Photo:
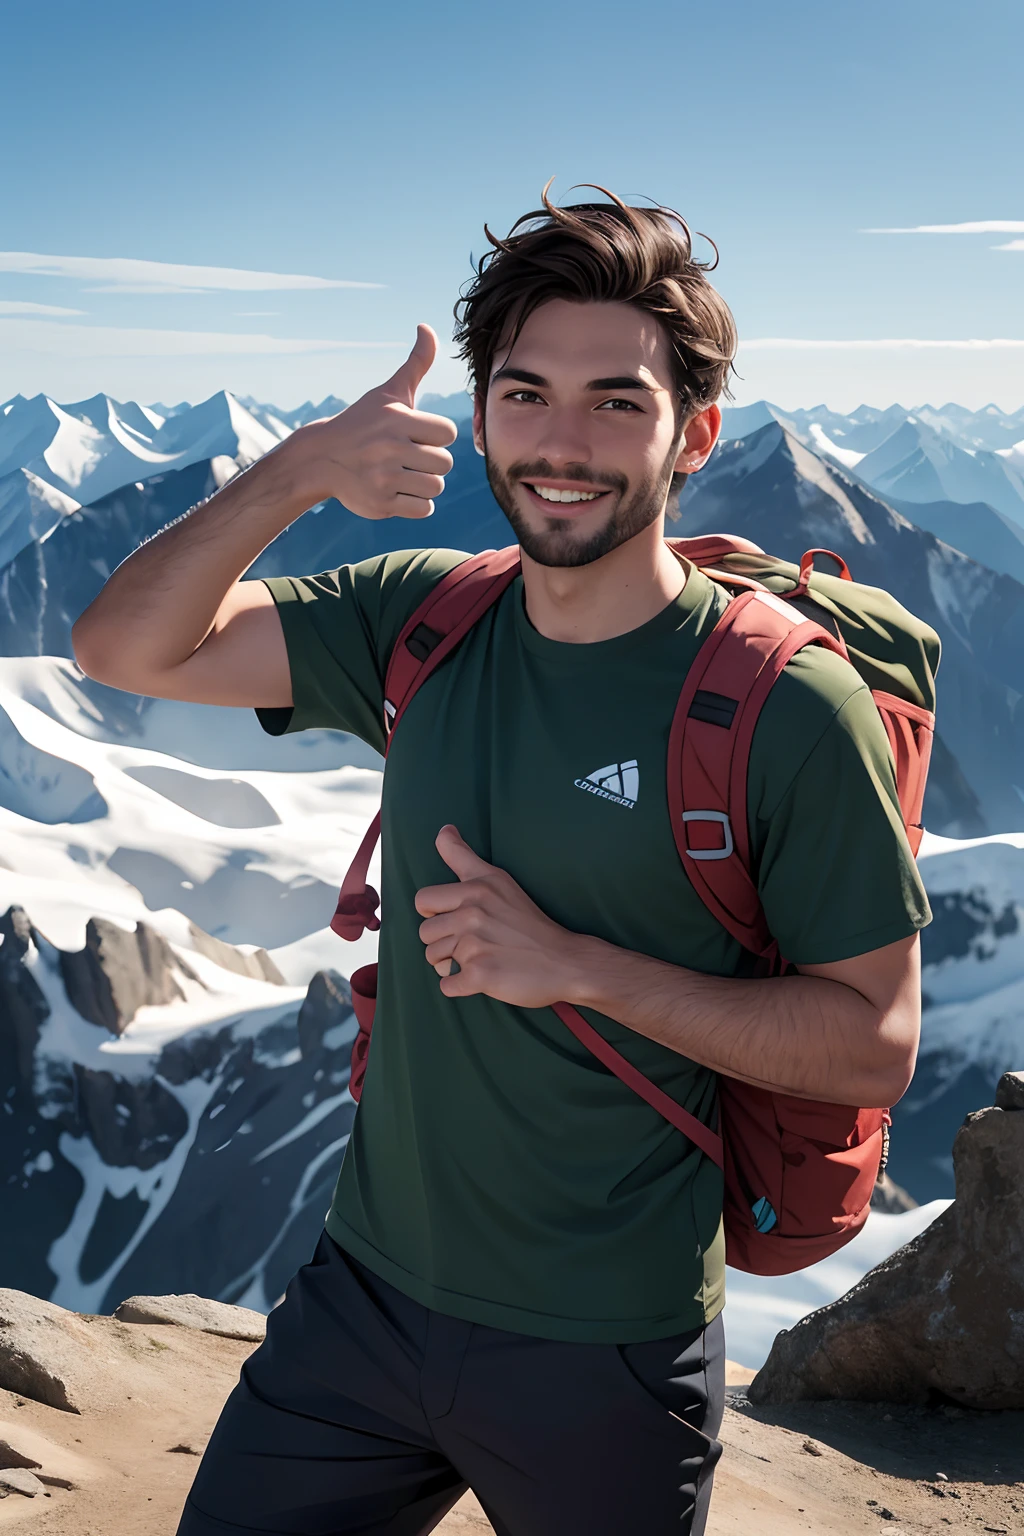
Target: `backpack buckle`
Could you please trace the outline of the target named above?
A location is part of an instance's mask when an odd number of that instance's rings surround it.
[[[688,857],[698,861],[714,861],[726,859],[734,853],[734,843],[729,815],[719,811],[708,810],[706,811],[683,811],[682,816],[683,823],[696,822],[707,822],[721,824],[723,831],[723,846],[717,849],[695,850],[687,847],[685,851]]]

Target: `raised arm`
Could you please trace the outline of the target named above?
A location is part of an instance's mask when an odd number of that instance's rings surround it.
[[[86,674],[113,687],[152,696],[243,707],[286,707],[293,702],[285,641],[272,597],[262,582],[241,580],[257,555],[310,506],[333,496],[358,515],[372,519],[429,516],[453,461],[446,448],[457,436],[452,421],[415,410],[415,391],[435,358],[437,339],[430,327],[420,326],[412,353],[395,375],[337,416],[308,424],[206,501],[150,539],[123,561],[72,628],[75,659]]]

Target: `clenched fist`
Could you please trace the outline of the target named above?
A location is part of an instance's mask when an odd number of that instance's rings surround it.
[[[430,515],[454,461],[447,448],[458,436],[452,420],[415,409],[415,393],[435,359],[438,342],[432,327],[420,323],[415,344],[407,360],[387,382],[370,391],[338,415],[307,424],[289,438],[287,448],[296,465],[301,457],[301,480],[312,502],[334,497],[357,516],[377,520],[395,517],[424,518]]]

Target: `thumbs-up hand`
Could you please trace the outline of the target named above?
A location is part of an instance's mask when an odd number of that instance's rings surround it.
[[[444,996],[455,998],[482,993],[509,1004],[536,1009],[561,1000],[570,1000],[578,989],[587,947],[596,941],[572,933],[550,920],[535,904],[508,873],[480,858],[452,825],[441,828],[435,846],[457,881],[423,888],[415,896],[416,911],[424,918],[419,930],[427,961],[437,971]]]
[[[431,514],[454,460],[446,447],[457,438],[457,428],[451,420],[415,409],[415,393],[434,361],[438,345],[436,333],[428,325],[419,324],[413,350],[391,378],[362,397],[336,416],[312,422],[298,430],[288,441],[289,455],[297,466],[301,449],[301,482],[310,503],[333,497],[362,518],[383,519],[398,516],[423,519]]]

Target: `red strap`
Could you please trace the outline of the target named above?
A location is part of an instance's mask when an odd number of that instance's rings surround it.
[[[724,1150],[722,1138],[690,1113],[648,1079],[600,1035],[573,1006],[563,1002],[552,1004],[553,1011],[580,1042],[629,1088],[642,1098],[665,1119],[685,1135],[720,1167],[724,1168]]]
[[[833,551],[823,548],[813,548],[804,553],[800,561],[798,585],[787,596],[796,597],[808,593],[810,577],[814,569],[814,560],[817,555],[826,555],[838,564],[840,579],[850,582],[854,580],[844,559]]]
[[[405,623],[390,657],[385,684],[385,757],[390,747],[394,729],[419,687],[509,586],[520,570],[519,547],[513,546],[501,551],[489,551],[463,561],[438,582]],[[377,931],[381,921],[375,914],[381,898],[367,881],[368,867],[380,835],[381,818],[378,812],[363,838],[343,882],[330,928],[343,939],[355,942],[365,930]],[[431,633],[416,644],[415,635],[422,625]]]
[[[440,663],[445,660],[482,616],[499,598],[520,572],[520,553],[517,545],[498,551],[486,551],[461,563],[438,582],[405,624],[392,651],[385,680],[385,727],[390,736],[413,696]],[[421,647],[409,647],[421,625],[440,638],[426,654]]]
[[[331,929],[342,938],[352,942],[358,939],[364,930],[377,931],[380,927],[380,920],[375,914],[380,899],[378,893],[367,881],[368,867],[380,835],[381,815],[378,811],[369,826],[350,865],[340,891],[335,914],[330,923]]]
[[[668,762],[668,799],[673,832],[684,868],[704,904],[744,948],[775,963],[778,948],[769,930],[750,868],[750,846],[747,813],[747,777],[753,732],[767,695],[791,657],[812,642],[845,655],[843,643],[768,590],[743,592],[732,600],[691,667],[679,698],[670,734]]]

